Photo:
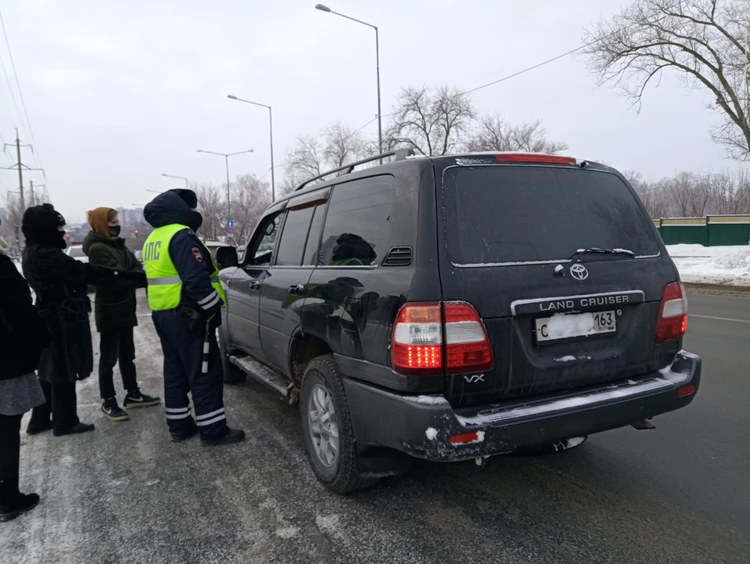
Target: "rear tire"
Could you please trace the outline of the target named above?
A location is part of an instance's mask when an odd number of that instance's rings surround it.
[[[223,382],[230,385],[239,384],[245,381],[247,377],[247,374],[229,361],[229,357],[224,332],[220,326],[217,330],[218,342],[220,350],[223,372]]]
[[[314,358],[309,364],[304,375],[300,392],[300,409],[302,424],[303,440],[310,465],[317,479],[327,488],[336,493],[343,494],[370,487],[376,483],[379,479],[362,477],[357,467],[357,457],[353,432],[348,405],[342,379],[337,372],[335,363],[331,355]]]

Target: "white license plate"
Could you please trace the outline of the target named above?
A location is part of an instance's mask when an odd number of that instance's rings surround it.
[[[536,337],[539,342],[580,337],[606,333],[616,333],[616,311],[602,311],[576,314],[556,314],[551,317],[536,319]]]

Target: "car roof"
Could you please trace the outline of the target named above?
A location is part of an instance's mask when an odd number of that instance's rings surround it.
[[[284,203],[295,197],[328,187],[344,181],[348,181],[379,174],[388,174],[407,166],[427,167],[432,165],[442,168],[450,164],[469,165],[473,164],[471,160],[476,159],[478,164],[489,157],[496,157],[502,155],[523,155],[545,157],[558,157],[545,153],[513,151],[461,152],[456,154],[428,156],[401,149],[393,152],[364,159],[321,174],[306,181],[293,191],[272,203],[268,210],[284,207]],[[571,157],[575,159],[577,165],[581,167],[618,173],[615,169],[597,162]],[[501,162],[496,164],[522,165],[559,166],[552,163],[536,162]],[[364,168],[356,169],[354,167],[382,159],[395,157],[392,161]],[[462,160],[466,162],[456,162]]]

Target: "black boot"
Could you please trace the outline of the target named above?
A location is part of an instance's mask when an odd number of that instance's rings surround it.
[[[51,430],[53,426],[51,420],[44,421],[40,423],[36,422],[33,419],[29,421],[26,432],[29,435],[35,435],[45,431]]]
[[[93,431],[95,427],[94,424],[86,424],[80,422],[68,428],[60,429],[55,429],[53,433],[55,437],[59,437],[68,435],[85,433],[88,432]]]
[[[244,430],[238,429],[231,429],[226,426],[226,433],[223,434],[217,437],[200,437],[203,444],[216,446],[232,444],[240,442],[244,440],[245,436]]]
[[[198,429],[194,422],[189,427],[181,432],[177,433],[171,433],[171,438],[173,442],[181,442],[189,439],[198,434]]]
[[[40,499],[38,495],[33,493],[27,495],[19,493],[18,486],[18,477],[16,476],[11,478],[0,480],[0,522],[6,522],[14,519],[23,513],[32,509],[38,504]]]

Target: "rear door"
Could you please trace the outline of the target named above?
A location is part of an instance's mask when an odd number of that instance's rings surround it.
[[[452,403],[459,405],[478,404],[599,384],[660,368],[661,350],[653,344],[659,302],[665,285],[678,277],[651,222],[631,188],[618,175],[606,169],[571,165],[503,164],[463,160],[436,170],[443,228],[441,235],[441,278],[444,300],[463,300],[472,304],[484,320],[494,353],[494,368],[485,374],[447,376],[446,388]],[[575,252],[593,248],[611,250],[611,254]]]

